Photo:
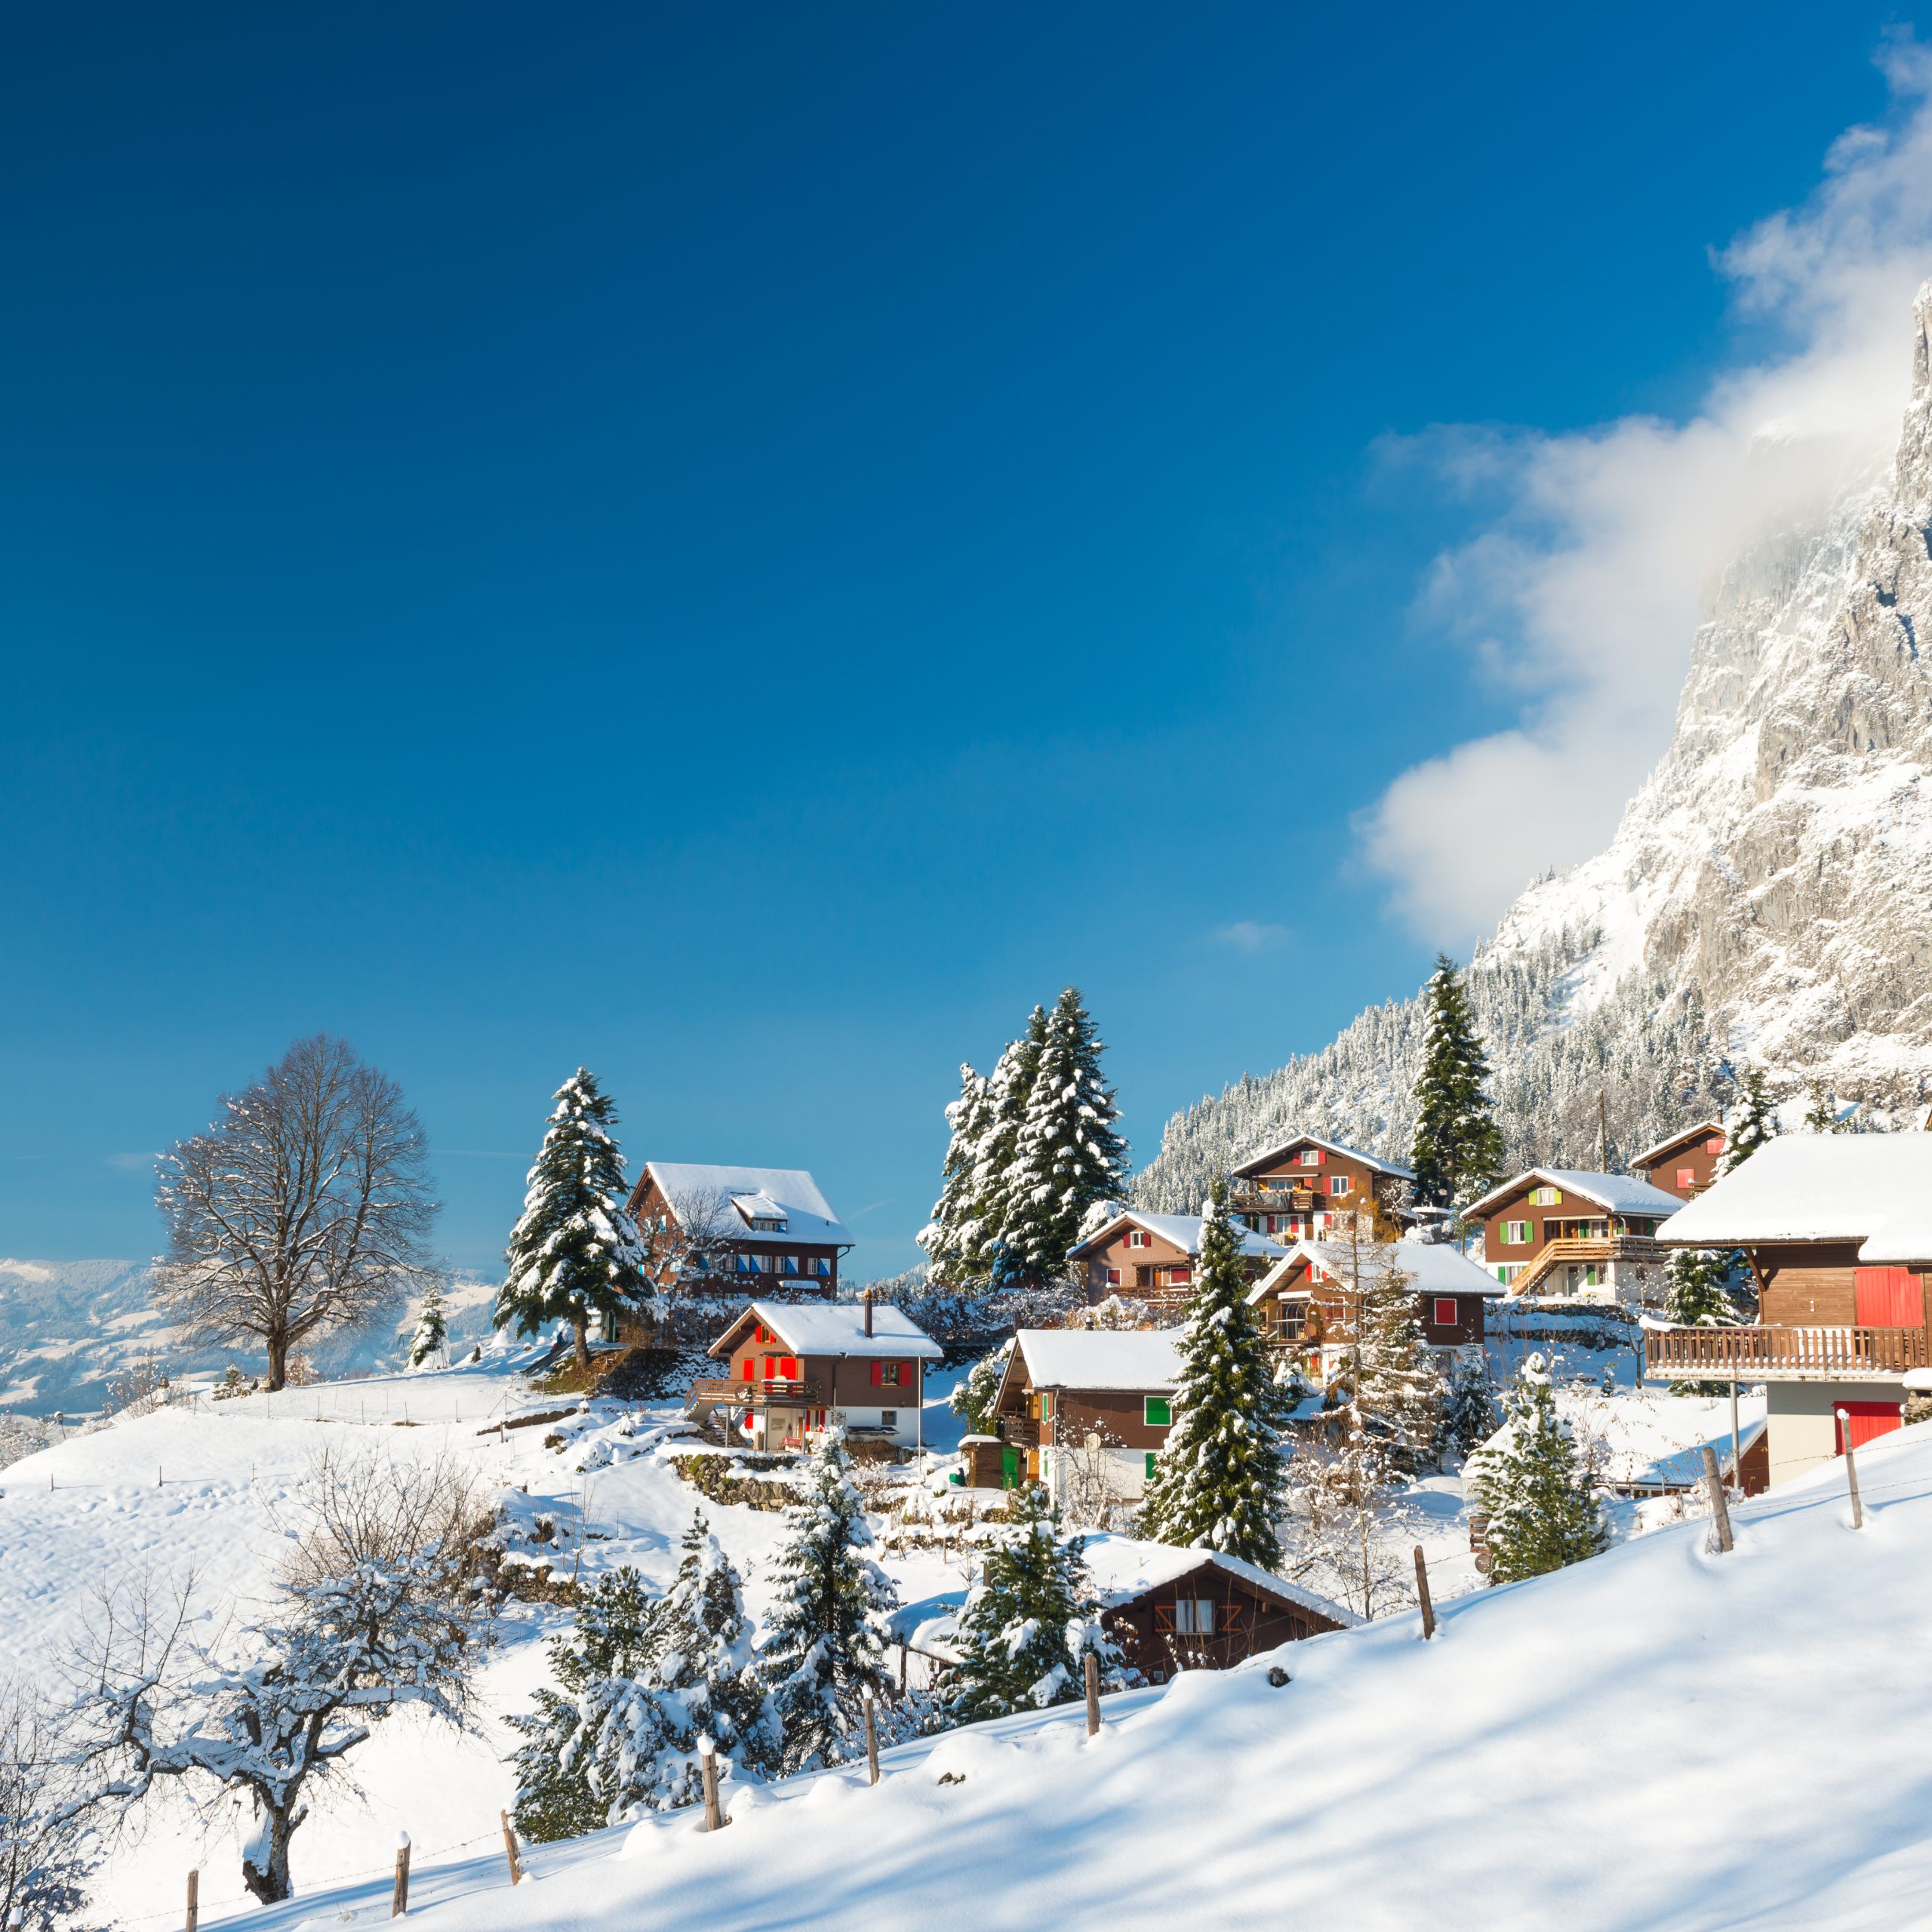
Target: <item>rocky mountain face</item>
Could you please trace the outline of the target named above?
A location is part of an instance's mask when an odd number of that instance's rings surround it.
[[[1766,539],[1731,564],[1695,640],[1671,745],[1600,856],[1529,888],[1470,964],[1470,990],[1497,1070],[1495,1091],[1512,1160],[1595,1165],[1605,1139],[1612,1164],[1725,1099],[1732,1066],[1754,1062],[1792,1091],[1817,1081],[1872,1124],[1902,1124],[1932,1095],[1932,283],[1915,304],[1913,389],[1890,475],[1841,503],[1820,528]],[[1297,1131],[1315,1130],[1400,1156],[1414,1128],[1409,1095],[1422,1035],[1417,1002],[1371,1008],[1326,1048],[1261,1078],[1245,1078],[1174,1118],[1136,1190],[1147,1206],[1184,1209],[1232,1160]]]

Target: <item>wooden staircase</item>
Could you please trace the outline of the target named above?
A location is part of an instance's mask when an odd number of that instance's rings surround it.
[[[1567,1266],[1618,1262],[1661,1263],[1669,1251],[1656,1241],[1644,1237],[1617,1235],[1614,1236],[1561,1238],[1548,1242],[1508,1285],[1511,1300],[1534,1293],[1553,1272]]]

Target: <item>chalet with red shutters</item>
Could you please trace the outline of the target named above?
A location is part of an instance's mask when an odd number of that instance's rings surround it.
[[[1103,1223],[1070,1251],[1070,1263],[1086,1269],[1090,1302],[1097,1303],[1116,1294],[1169,1306],[1184,1303],[1192,1294],[1203,1222],[1199,1217],[1150,1214],[1124,1210]],[[1286,1251],[1279,1244],[1251,1231],[1242,1235],[1243,1259],[1251,1277],[1257,1278]]]
[[[662,1291],[678,1288],[719,1294],[754,1293],[765,1299],[835,1299],[840,1260],[854,1241],[808,1171],[647,1161],[627,1204],[638,1224],[652,1276]]]
[[[1285,1242],[1325,1238],[1332,1230],[1338,1212],[1367,1210],[1374,1219],[1378,1235],[1391,1240],[1401,1232],[1416,1175],[1411,1168],[1335,1141],[1302,1134],[1235,1168],[1230,1177],[1233,1208],[1252,1231]]]
[[[1398,1275],[1414,1296],[1420,1334],[1446,1375],[1463,1359],[1481,1355],[1484,1346],[1486,1306],[1507,1293],[1503,1285],[1451,1243],[1415,1241],[1299,1243],[1258,1282],[1250,1297],[1270,1342],[1290,1355],[1305,1373],[1326,1385],[1345,1365],[1352,1351],[1362,1291]]]
[[[1652,1186],[1687,1201],[1712,1185],[1728,1143],[1722,1122],[1709,1120],[1685,1129],[1637,1155],[1629,1164]]]
[[[1863,1441],[1900,1426],[1908,1377],[1931,1367],[1927,1299],[1932,1281],[1932,1134],[1780,1136],[1682,1207],[1659,1231],[1666,1247],[1742,1251],[1758,1291],[1758,1321],[1749,1327],[1669,1329],[1647,1336],[1647,1371],[1657,1377],[1761,1383],[1767,1389],[1770,1478],[1775,1484]]]
[[[943,1351],[896,1306],[863,1303],[810,1304],[760,1301],[748,1306],[706,1352],[725,1365],[724,1374],[694,1383],[686,1411],[694,1420],[715,1423],[728,1441],[767,1451],[810,1448],[830,1421],[841,1422],[854,1444],[891,1450],[914,1448],[920,1440],[924,1374]]]
[[[1638,1306],[1662,1304],[1666,1252],[1657,1239],[1657,1229],[1683,1204],[1681,1198],[1632,1176],[1538,1168],[1519,1174],[1467,1208],[1463,1219],[1483,1227],[1484,1264],[1515,1298],[1527,1295],[1617,1301]]]

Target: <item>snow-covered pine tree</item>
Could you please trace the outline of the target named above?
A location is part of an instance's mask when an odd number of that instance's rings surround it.
[[[1841,1116],[1835,1097],[1829,1094],[1820,1081],[1813,1081],[1808,1088],[1808,1106],[1803,1130],[1808,1134],[1835,1134],[1846,1131],[1847,1123]]]
[[[1128,1165],[1128,1144],[1118,1130],[1118,1107],[1100,1072],[1100,1057],[1104,1048],[1076,987],[1064,989],[1046,1023],[1026,1111],[1016,1141],[1002,1237],[1032,1278],[1043,1282],[1060,1276],[1089,1207],[1121,1192]]]
[[[992,1434],[995,1404],[1014,1343],[1011,1337],[977,1361],[955,1386],[948,1404],[965,1423],[968,1434]]]
[[[1735,1325],[1738,1316],[1728,1291],[1734,1251],[1681,1249],[1672,1251],[1665,1266],[1666,1292],[1665,1312],[1669,1321],[1685,1325]]]
[[[1480,1355],[1460,1359],[1449,1381],[1444,1410],[1442,1435],[1446,1450],[1465,1458],[1494,1433],[1502,1421],[1494,1380],[1486,1351]]]
[[[1273,1521],[1285,1466],[1281,1434],[1284,1407],[1260,1324],[1249,1303],[1238,1228],[1229,1214],[1227,1183],[1219,1180],[1204,1209],[1196,1287],[1181,1340],[1182,1372],[1174,1401],[1174,1420],[1140,1510],[1141,1534],[1155,1541],[1213,1549],[1271,1568],[1278,1566],[1280,1552]]]
[[[499,1293],[494,1319],[499,1329],[514,1322],[523,1333],[534,1334],[550,1321],[570,1321],[579,1370],[589,1369],[588,1328],[593,1317],[609,1322],[651,1297],[644,1250],[636,1223],[629,1211],[623,1159],[610,1130],[617,1118],[614,1103],[587,1070],[580,1068],[559,1090],[541,1148],[529,1175],[523,1213],[509,1237],[506,1281]]]
[[[1420,1198],[1438,1205],[1462,1207],[1493,1184],[1501,1170],[1505,1147],[1487,1085],[1491,1069],[1461,974],[1446,955],[1438,955],[1435,971],[1423,991],[1425,1029],[1420,1067],[1414,1091],[1417,1114],[1411,1158]]]
[[[1738,1100],[1727,1131],[1727,1151],[1723,1171],[1732,1173],[1779,1133],[1777,1104],[1771,1097],[1763,1069],[1755,1066],[1746,1069],[1741,1080]]]
[[[881,1620],[897,1604],[895,1587],[869,1554],[872,1541],[841,1429],[822,1431],[817,1449],[804,1470],[801,1497],[783,1512],[783,1537],[768,1572],[771,1603],[758,1658],[780,1734],[780,1767],[786,1773],[841,1762],[863,1748],[863,1699],[867,1691],[881,1701],[890,1690]]]
[[[1081,1695],[1084,1654],[1091,1649],[1100,1656],[1104,1684],[1117,1688],[1127,1681],[1118,1646],[1102,1627],[1081,1539],[1060,1537],[1044,1489],[1032,1484],[1014,1494],[1008,1521],[986,1552],[980,1575],[968,1594],[956,1626],[961,1657],[955,1672],[951,1714],[957,1722],[969,1722],[1065,1702]]]
[[[987,1129],[976,1163],[973,1186],[980,1211],[977,1235],[992,1284],[1001,1287],[1026,1284],[1029,1279],[1023,1255],[1008,1237],[1008,1230],[1020,1225],[1014,1198],[1019,1143],[1046,1037],[1047,1016],[1044,1007],[1035,1006],[1024,1035],[1004,1049],[989,1081]]]
[[[408,1352],[408,1366],[413,1370],[439,1364],[446,1348],[448,1333],[447,1319],[441,1283],[432,1281],[426,1291],[423,1303]]]
[[[982,1152],[993,1130],[995,1112],[990,1082],[968,1064],[961,1064],[960,1095],[946,1109],[950,1138],[943,1168],[942,1192],[932,1211],[931,1220],[917,1237],[928,1259],[928,1282],[934,1287],[959,1292],[983,1282],[988,1270],[985,1220],[980,1191]]]
[[[1399,1246],[1363,1238],[1364,1229],[1349,1239],[1353,1281],[1348,1283],[1358,1332],[1354,1397],[1371,1431],[1384,1444],[1392,1467],[1410,1473],[1435,1463],[1439,1454],[1444,1398],[1441,1377],[1423,1339],[1412,1277],[1401,1268]],[[1351,1217],[1358,1224],[1366,1217]]]
[[[1469,1471],[1473,1489],[1488,1513],[1487,1544],[1494,1563],[1492,1580],[1503,1583],[1548,1573],[1600,1552],[1610,1541],[1591,1475],[1584,1465],[1569,1426],[1557,1412],[1547,1362],[1539,1352],[1526,1359],[1509,1392],[1506,1433],[1497,1447],[1479,1452]]]

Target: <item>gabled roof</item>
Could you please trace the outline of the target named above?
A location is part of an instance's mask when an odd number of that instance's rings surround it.
[[[1181,1371],[1180,1330],[1111,1331],[1020,1329],[1017,1334],[1014,1358],[1024,1358],[1028,1376],[1035,1388],[1127,1391],[1169,1391],[1178,1385]]]
[[[1353,1612],[1299,1585],[1238,1558],[1208,1549],[1151,1543],[1110,1534],[1088,1537],[1082,1551],[1103,1608],[1118,1607],[1206,1565],[1214,1567],[1282,1600],[1309,1611],[1347,1629],[1358,1626],[1363,1620]]]
[[[1932,1265],[1932,1133],[1908,1131],[1894,1134],[1786,1135],[1772,1140],[1692,1201],[1681,1206],[1659,1231],[1660,1239],[1679,1246],[1736,1247],[1780,1241],[1859,1241],[1859,1259],[1873,1265]]]
[[[1069,1253],[1075,1258],[1105,1245],[1128,1226],[1137,1226],[1155,1235],[1192,1257],[1198,1254],[1203,1217],[1146,1214],[1129,1209],[1119,1213],[1078,1243]],[[1279,1244],[1244,1228],[1241,1251],[1247,1255],[1264,1259],[1278,1257],[1284,1251]]]
[[[1646,1170],[1659,1164],[1694,1141],[1700,1141],[1714,1134],[1721,1137],[1727,1133],[1722,1121],[1712,1119],[1684,1129],[1670,1137],[1632,1157],[1629,1164],[1633,1168]]]
[[[1404,1241],[1363,1247],[1361,1254],[1374,1254],[1374,1266],[1387,1266],[1407,1275],[1413,1292],[1435,1295],[1474,1295],[1502,1299],[1509,1291],[1495,1278],[1472,1261],[1453,1242]],[[1356,1261],[1357,1251],[1351,1243],[1298,1241],[1249,1294],[1250,1303],[1258,1303],[1281,1284],[1300,1261],[1306,1260],[1345,1283]]]
[[[1669,1215],[1682,1207],[1681,1199],[1633,1176],[1536,1168],[1515,1176],[1464,1210],[1466,1217],[1482,1214],[1524,1186],[1552,1183],[1569,1194],[1575,1194],[1614,1214]]]
[[[809,1171],[714,1164],[647,1161],[644,1171],[657,1184],[660,1193],[674,1206],[696,1197],[723,1195],[733,1201],[749,1233],[753,1214],[779,1214],[786,1220],[786,1237],[807,1244],[853,1245],[854,1238],[835,1215]]]
[[[1242,1163],[1231,1171],[1235,1177],[1244,1177],[1273,1164],[1290,1152],[1305,1145],[1312,1145],[1343,1157],[1360,1162],[1375,1171],[1411,1181],[1416,1178],[1415,1171],[1406,1165],[1348,1145],[1304,1133]]]
[[[872,1307],[872,1335],[865,1335],[863,1305],[850,1303],[795,1303],[755,1301],[746,1306],[706,1352],[712,1356],[728,1355],[746,1323],[755,1319],[771,1330],[787,1348],[799,1356],[940,1359],[944,1351],[895,1305],[879,1303]]]

